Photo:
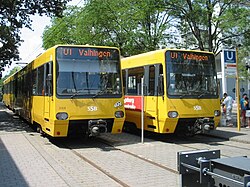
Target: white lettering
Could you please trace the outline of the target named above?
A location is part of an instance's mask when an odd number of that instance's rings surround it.
[[[194,105],[194,110],[199,111],[197,110],[202,110],[202,107],[198,105],[196,105],[195,107]]]
[[[87,110],[92,112],[93,111],[97,111],[98,110],[96,106],[90,106],[86,108],[89,109]]]
[[[124,107],[128,109],[135,109],[136,107],[134,104],[135,101],[134,98],[125,98],[124,101]]]

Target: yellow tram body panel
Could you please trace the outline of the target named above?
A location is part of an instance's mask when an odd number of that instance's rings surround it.
[[[214,111],[218,109],[220,106],[218,103],[217,99],[211,100],[201,100],[203,101],[195,100],[173,100],[167,99],[166,103],[165,101],[158,105],[158,109],[154,110],[148,110],[146,106],[153,106],[154,103],[148,102],[144,104],[144,129],[148,131],[159,133],[174,133],[179,119],[184,118],[201,118],[205,116],[213,118],[215,123],[215,129],[218,125],[220,120],[220,116],[214,116]],[[138,110],[126,109],[126,121],[136,123],[137,128],[141,128],[141,111]],[[168,111],[178,111],[178,118],[170,118],[168,115]],[[148,101],[149,99],[145,95],[144,100]],[[150,100],[153,100],[152,96]]]
[[[69,123],[71,121],[78,121],[88,119],[92,120],[107,119],[113,119],[114,122],[111,133],[121,133],[124,121],[124,118],[115,118],[115,111],[121,111],[125,112],[122,107],[116,108],[114,106],[116,102],[121,102],[121,99],[83,99],[65,100],[61,100],[55,99],[55,102],[52,103],[50,109],[50,113],[48,118],[44,118],[43,110],[41,110],[44,106],[43,101],[39,100],[37,97],[33,109],[33,120],[41,124],[43,131],[50,135],[54,137],[61,136],[67,136]],[[65,112],[69,115],[68,120],[57,120],[55,114]]]

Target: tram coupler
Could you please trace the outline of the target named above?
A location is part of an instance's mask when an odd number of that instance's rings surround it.
[[[89,136],[97,136],[101,134],[99,133],[106,133],[107,131],[107,122],[104,120],[101,119],[97,120],[89,120],[88,123],[88,128]]]
[[[208,150],[197,150],[191,151],[178,152],[177,157],[177,164],[178,170],[181,175],[181,186],[190,187],[221,187],[225,186],[230,187],[250,187],[250,158],[244,157],[220,158],[220,150],[214,150],[212,151]]]
[[[199,128],[202,133],[212,130],[215,128],[215,124],[213,119],[209,118],[200,118],[196,120],[195,125],[198,129]]]

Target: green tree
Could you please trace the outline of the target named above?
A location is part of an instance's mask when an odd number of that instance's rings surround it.
[[[71,0],[55,0],[51,1],[29,0],[21,1],[23,0],[0,0],[0,41],[2,45],[0,48],[0,71],[1,73],[6,65],[10,65],[12,60],[19,60],[19,55],[18,48],[22,41],[20,37],[20,29],[24,27],[31,28],[31,24],[32,22],[29,16],[32,15],[39,14],[40,16],[44,15],[51,16],[62,16],[62,11],[66,8],[66,3]]]
[[[106,0],[89,0],[84,7],[80,8],[76,7],[69,7],[67,11],[65,11],[63,18],[53,19],[51,27],[47,27],[43,35],[43,40],[44,48],[48,48],[58,43],[77,44],[84,44],[101,45],[116,46],[120,48],[123,55],[131,55],[152,50],[157,49],[162,45],[166,45],[168,36],[166,30],[169,26],[170,18],[168,12],[164,9],[164,0],[140,0],[136,1],[130,0],[118,0],[114,1]]]
[[[170,0],[165,4],[168,9],[172,9],[172,14],[176,19],[178,21],[177,25],[180,31],[183,40],[186,47],[191,46],[197,45],[200,50],[207,50],[218,54],[221,47],[226,46],[236,45],[240,40],[241,44],[243,40],[245,40],[250,31],[250,15],[249,17],[250,4],[245,0]]]
[[[120,47],[123,55],[127,56],[157,49],[163,46],[169,46],[173,43],[175,47],[182,48],[191,48],[196,46],[201,50],[207,50],[218,54],[222,47],[234,45],[239,41],[243,44],[249,40],[250,23],[249,12],[249,3],[244,0],[153,0],[140,0],[136,1],[130,0],[88,0],[83,8],[71,7],[64,13],[65,17],[61,19],[59,18],[53,20],[51,27],[47,27],[43,35],[44,47],[47,48],[59,43],[78,44],[109,45]],[[175,33],[170,31],[172,28],[176,28]]]

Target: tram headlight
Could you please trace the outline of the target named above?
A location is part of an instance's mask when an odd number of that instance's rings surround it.
[[[169,111],[168,113],[168,117],[171,118],[177,118],[178,114],[178,112],[176,111]]]
[[[116,111],[115,113],[115,117],[118,118],[123,118],[124,116],[124,112],[122,111]]]
[[[220,110],[215,110],[214,112],[214,116],[220,116],[221,112]]]
[[[65,112],[60,112],[56,114],[56,118],[59,120],[66,120],[68,118],[68,114]]]

